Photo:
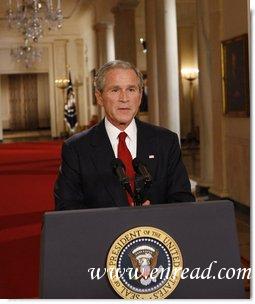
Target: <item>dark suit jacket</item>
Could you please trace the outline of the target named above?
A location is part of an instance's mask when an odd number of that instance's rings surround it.
[[[114,173],[111,164],[112,161],[115,157],[111,144],[107,134],[103,120],[97,125],[88,130],[75,135],[70,138],[63,144],[62,151],[62,162],[57,180],[55,186],[55,194],[56,210],[64,210],[90,208],[110,207],[117,206],[128,206],[126,194]],[[154,204],[159,204],[175,202],[185,202],[195,201],[190,189],[190,184],[185,167],[182,162],[180,149],[177,135],[169,130],[142,122],[136,119],[137,129],[137,156],[147,167],[153,178],[152,184],[147,194],[147,198]]]

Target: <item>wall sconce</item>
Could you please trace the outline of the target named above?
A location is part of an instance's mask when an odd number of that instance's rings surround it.
[[[182,77],[186,79],[187,80],[192,82],[193,81],[198,78],[199,70],[196,68],[185,68],[181,69],[181,71]]]
[[[145,40],[143,39],[145,38],[140,38],[140,42],[143,48],[143,53],[146,53],[147,51],[147,45]]]
[[[191,123],[190,121],[191,128],[190,132],[187,135],[188,144],[189,143],[192,145],[197,142],[196,134],[195,130],[194,117],[194,84],[193,82],[198,78],[199,70],[196,68],[183,68],[182,70],[181,68],[181,73],[182,77],[188,81],[189,81],[189,90],[190,110],[190,117]]]
[[[64,77],[62,78],[58,78],[55,80],[55,84],[57,88],[63,89],[63,90],[67,88],[69,81],[69,79]]]
[[[66,96],[65,91],[67,88],[69,84],[69,79],[65,76],[55,79],[55,83],[56,87],[62,90],[63,101],[65,105],[66,102]],[[61,135],[65,137],[66,135],[67,130],[66,125],[65,123],[64,126],[64,133]]]

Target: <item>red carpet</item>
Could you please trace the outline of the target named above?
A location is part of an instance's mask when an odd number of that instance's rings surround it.
[[[39,269],[40,247],[40,237],[43,212],[54,209],[53,188],[60,161],[60,154],[62,142],[58,141],[50,142],[13,143],[0,145],[0,181],[1,193],[0,216],[0,298],[39,298]]]

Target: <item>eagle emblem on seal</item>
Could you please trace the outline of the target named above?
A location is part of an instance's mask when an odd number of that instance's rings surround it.
[[[158,271],[154,274],[152,278],[150,276],[151,271],[155,268],[156,268],[158,259],[159,251],[150,246],[145,245],[137,247],[133,250],[128,255],[131,261],[133,268],[136,270],[137,274],[137,280],[140,280],[140,282],[143,286],[147,286],[148,285],[152,282],[156,282],[158,276],[161,272],[162,270],[162,266],[158,268]]]

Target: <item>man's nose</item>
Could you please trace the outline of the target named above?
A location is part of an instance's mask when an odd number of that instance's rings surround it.
[[[129,101],[128,100],[128,95],[126,91],[127,90],[121,90],[120,93],[120,97],[119,95],[120,101],[125,102]]]

